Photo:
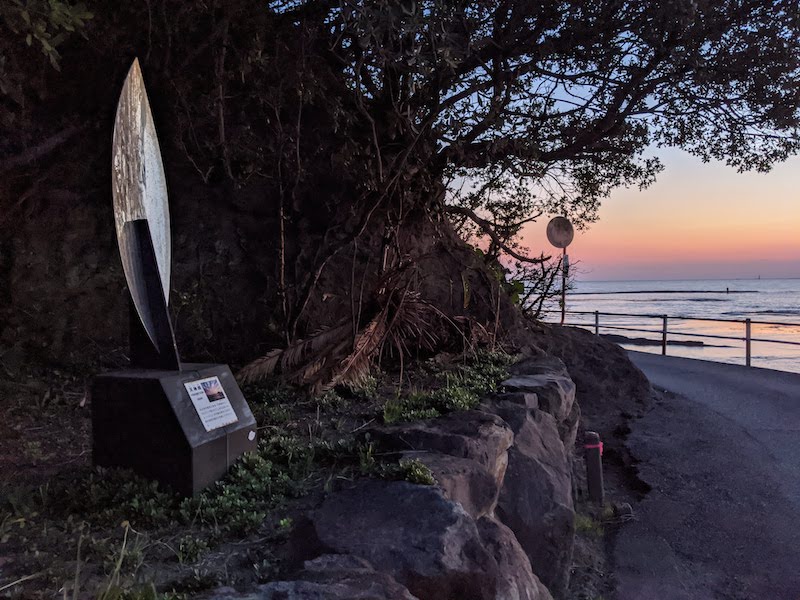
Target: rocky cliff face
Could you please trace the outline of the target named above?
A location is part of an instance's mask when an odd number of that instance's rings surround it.
[[[273,582],[246,594],[218,589],[215,599],[309,599],[369,598],[373,599],[546,600],[564,597],[568,585],[574,532],[571,459],[579,417],[574,385],[559,359],[543,358],[521,363],[499,393],[488,399],[476,410],[456,413],[437,419],[375,428],[367,433],[382,452],[393,452],[425,462],[438,482],[433,487],[408,483],[361,480],[331,494],[298,525],[290,542],[300,569],[292,581]]]

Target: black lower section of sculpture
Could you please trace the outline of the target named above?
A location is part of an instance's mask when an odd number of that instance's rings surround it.
[[[125,243],[123,260],[128,260],[131,277],[131,290],[132,300],[130,326],[130,339],[131,365],[140,368],[179,370],[180,366],[176,343],[166,300],[169,290],[164,291],[147,219],[138,219],[126,223],[123,230]]]
[[[156,480],[185,495],[194,494],[223,476],[235,460],[244,453],[256,450],[256,422],[229,368],[224,365],[184,364],[182,371],[133,369],[100,375],[94,379],[92,394],[93,460],[97,466],[128,468],[142,476]],[[202,381],[211,386],[207,395],[203,390]],[[219,425],[234,418],[233,423]]]

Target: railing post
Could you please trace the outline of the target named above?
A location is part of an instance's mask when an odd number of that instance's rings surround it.
[[[595,335],[599,335],[599,312],[595,310]]]
[[[751,319],[747,318],[745,322],[746,336],[745,340],[746,342],[746,366],[751,366]]]
[[[668,319],[666,315],[663,315],[662,318],[663,323],[662,326],[662,355],[667,355],[667,339],[668,323]]]

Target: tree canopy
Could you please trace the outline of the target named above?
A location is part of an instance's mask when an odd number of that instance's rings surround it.
[[[799,149],[800,55],[797,2],[789,1],[717,1],[675,0],[667,2],[579,1],[522,2],[500,1],[458,2],[436,0],[397,2],[274,3],[299,24],[314,14],[358,111],[373,129],[373,169],[380,177],[392,172],[393,146],[427,145],[431,156],[427,166],[438,177],[466,177],[478,180],[468,193],[455,194],[456,201],[470,209],[487,211],[506,226],[544,211],[572,214],[580,221],[595,219],[598,201],[620,185],[649,185],[659,169],[659,162],[646,154],[652,145],[679,146],[705,160],[719,159],[738,169],[764,170]],[[455,214],[471,217],[463,208]]]
[[[386,274],[416,261],[417,293],[446,299],[449,318],[485,305],[483,317],[491,319],[499,298],[493,274],[454,275],[460,266],[433,267],[435,262],[476,260],[457,246],[452,224],[469,240],[484,235],[490,245],[482,259],[492,264],[503,252],[523,265],[543,262],[519,246],[516,237],[523,223],[551,213],[567,214],[580,224],[595,220],[599,202],[618,186],[647,186],[661,169],[651,150],[658,146],[679,146],[704,160],[719,159],[738,169],[766,170],[800,148],[800,27],[796,0],[543,0],[409,0],[205,1],[151,0],[114,6],[98,2],[0,0],[0,78],[0,156],[2,224],[13,228],[34,210],[51,207],[54,188],[97,216],[107,205],[107,149],[118,86],[134,55],[141,59],[154,107],[180,227],[208,227],[214,257],[222,246],[238,258],[215,263],[228,280],[243,282],[229,290],[220,282],[209,283],[200,301],[242,311],[238,328],[266,312],[265,326],[252,331],[287,342],[350,317],[357,331],[371,312],[360,305],[385,293]],[[189,246],[197,237],[176,237],[187,248],[177,274],[201,268]]]

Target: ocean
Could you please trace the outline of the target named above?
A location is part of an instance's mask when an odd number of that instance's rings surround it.
[[[667,354],[737,364],[745,364],[745,323],[739,322],[684,320],[677,317],[691,317],[703,319],[738,320],[751,319],[751,362],[753,366],[800,373],[800,279],[739,279],[735,280],[603,281],[577,282],[567,296],[567,310],[590,313],[619,313],[650,316],[627,316],[599,315],[600,333],[610,335],[625,348],[648,352],[661,353],[662,333],[662,314],[668,317],[668,341]],[[576,314],[569,312],[566,323],[594,329],[595,314]],[[548,312],[546,321],[560,320],[559,312]]]

